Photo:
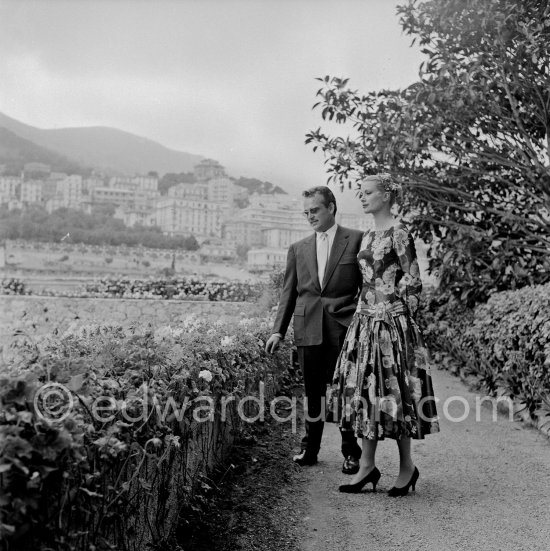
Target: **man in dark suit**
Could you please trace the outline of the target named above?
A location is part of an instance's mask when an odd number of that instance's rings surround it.
[[[293,457],[294,461],[302,466],[315,464],[320,447],[324,423],[323,400],[326,394],[326,384],[331,382],[337,358],[343,343],[347,328],[355,311],[361,285],[361,274],[356,260],[362,238],[362,232],[341,227],[336,224],[335,217],[337,210],[335,197],[327,186],[318,186],[303,192],[304,202],[304,214],[315,231],[313,235],[291,245],[288,252],[286,270],[278,309],[271,336],[266,343],[266,351],[273,352],[284,337],[292,317],[294,315],[294,337],[298,352],[298,358],[303,375],[307,406],[306,411],[305,434],[301,444],[301,453]],[[341,430],[344,461],[342,472],[353,475],[358,470],[361,451],[352,430]]]

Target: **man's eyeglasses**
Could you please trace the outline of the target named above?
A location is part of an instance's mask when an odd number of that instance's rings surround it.
[[[319,207],[315,207],[311,209],[304,211],[303,212],[304,217],[309,218],[309,216],[313,214],[314,216],[319,211]]]

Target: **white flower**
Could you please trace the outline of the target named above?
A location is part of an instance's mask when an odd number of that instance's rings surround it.
[[[384,283],[382,279],[378,278],[376,280],[376,290],[384,294],[384,295],[388,295],[392,294],[395,290],[395,286],[394,286],[393,282],[390,282]]]
[[[368,390],[368,396],[369,400],[371,403],[375,403],[376,399],[376,378],[375,376],[372,372],[367,378],[367,380],[365,386]]]
[[[241,320],[237,324],[241,326],[247,326],[256,324],[255,323],[255,321],[251,318],[250,318],[239,319]]]
[[[373,256],[374,260],[381,260],[391,249],[391,237],[383,238],[373,244]]]
[[[398,406],[394,397],[392,395],[387,397],[381,397],[379,401],[379,407],[380,411],[384,412],[393,419],[397,419]]]
[[[422,393],[422,380],[417,377],[411,375],[409,378],[409,389],[411,393],[413,400],[417,402],[421,399]]]
[[[221,340],[221,346],[225,347],[233,345],[235,341],[236,337],[234,336],[224,336]]]
[[[365,295],[365,302],[370,306],[374,305],[375,301],[375,294],[370,291],[368,291]]]
[[[395,249],[398,255],[401,256],[405,254],[409,241],[409,235],[407,231],[403,229],[399,228],[394,231],[394,243]]]
[[[373,275],[373,271],[372,267],[368,265],[365,259],[361,259],[360,261],[360,265],[364,278],[365,281],[369,281],[372,279]]]
[[[213,377],[212,373],[208,370],[201,370],[199,373],[199,378],[202,378],[208,382],[211,382]]]

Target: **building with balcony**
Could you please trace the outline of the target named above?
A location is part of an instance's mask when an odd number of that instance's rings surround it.
[[[115,211],[114,217],[122,220],[127,227],[132,227],[136,225],[149,226],[156,226],[157,222],[156,217],[156,212],[154,208],[150,206],[145,205],[143,206],[135,206],[131,207],[127,206],[118,206]]]
[[[167,192],[167,196],[172,197],[198,201],[204,201],[208,200],[208,183],[180,183],[169,188]]]
[[[167,235],[193,235],[198,239],[206,239],[210,237],[221,237],[223,224],[229,216],[230,206],[224,203],[192,200],[174,197],[163,197],[156,201],[156,216],[157,224]]]
[[[56,186],[56,195],[62,197],[63,201],[63,206],[69,208],[79,208],[82,198],[82,192],[83,184],[81,175],[71,175],[61,180],[57,181]]]
[[[29,180],[21,183],[20,192],[20,201],[24,204],[38,203],[42,201],[42,192],[43,182],[35,180]]]
[[[128,177],[117,176],[110,179],[108,187],[115,189],[135,190],[134,191],[140,190],[150,198],[155,198],[158,194],[158,180],[156,177],[148,176],[138,176]]]
[[[0,195],[7,198],[14,198],[18,195],[18,191],[22,182],[23,182],[22,178],[11,176],[2,176],[0,179]]]
[[[228,242],[237,245],[243,245],[251,247],[257,247],[263,245],[262,225],[259,221],[253,220],[249,220],[238,217],[227,221],[224,226],[223,235],[224,239]]]
[[[265,247],[273,249],[287,249],[293,243],[311,235],[313,230],[311,228],[275,227],[273,228],[267,228],[262,230],[262,242]]]
[[[226,177],[221,177],[219,178],[213,178],[208,181],[208,200],[218,202],[225,202],[231,205],[236,194],[235,185],[232,180]]]
[[[91,196],[93,203],[100,204],[112,204],[118,206],[124,205],[129,206],[134,202],[134,191],[127,189],[120,189],[108,187],[96,187],[93,191]]]

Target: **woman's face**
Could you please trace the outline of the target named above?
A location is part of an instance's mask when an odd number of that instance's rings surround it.
[[[362,204],[363,209],[365,213],[373,214],[389,207],[390,193],[380,189],[378,180],[372,179],[368,180],[363,180],[360,185],[358,196]]]

